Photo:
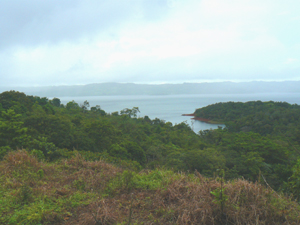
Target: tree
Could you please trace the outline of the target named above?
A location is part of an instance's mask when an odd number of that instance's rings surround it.
[[[130,141],[125,141],[120,144],[121,147],[125,148],[130,156],[130,159],[138,162],[143,165],[144,164],[146,163],[146,155],[144,151],[139,145],[134,142]]]
[[[94,147],[95,148],[90,150],[92,151],[103,152],[103,151],[108,150],[113,143],[116,143],[117,139],[117,132],[114,126],[106,120],[89,120],[84,126],[84,130],[93,143]]]
[[[18,104],[21,110],[20,109],[20,113],[22,113],[31,108],[31,107],[35,102],[35,100],[31,99],[23,93],[14,91],[8,91],[0,94],[0,103],[1,103],[3,108],[6,110]]]
[[[106,116],[106,112],[105,111],[101,109],[100,105],[96,105],[95,107],[91,107],[90,111],[96,113],[97,113],[104,116],[105,114]]]
[[[29,136],[27,134],[27,128],[22,125],[24,124],[21,120],[21,114],[16,114],[13,109],[9,109],[6,111],[2,111],[1,113],[2,115],[0,119],[0,146],[9,146],[13,148],[19,147],[20,148],[27,145],[29,140]]]
[[[78,104],[79,103],[77,103],[73,100],[69,102],[66,104],[66,109],[69,110],[79,110],[80,108]]]
[[[88,110],[88,109],[90,106],[89,102],[86,100],[85,100],[83,104],[80,105],[83,110]]]
[[[127,150],[123,147],[117,144],[112,144],[109,151],[109,154],[112,156],[123,159],[130,159],[130,155],[129,155]]]
[[[288,189],[299,201],[300,195],[300,159],[298,159],[297,163],[294,165],[292,169],[293,173],[289,179],[288,184]]]
[[[206,148],[208,149],[200,150],[192,150],[185,153],[182,157],[189,171],[194,171],[196,170],[202,174],[212,176],[214,171],[215,172],[217,169],[221,169],[225,168],[225,158],[223,154],[222,154],[217,150],[213,148]]]
[[[26,118],[25,121],[24,125],[29,128],[28,131],[34,138],[37,138],[38,136],[42,136],[47,138],[49,142],[53,142],[57,147],[64,148],[70,148],[72,147],[73,135],[72,136],[73,129],[72,122],[66,117],[57,116],[44,114],[39,114],[37,115],[32,115]]]
[[[51,101],[52,105],[57,106],[55,107],[60,107],[61,103],[61,100],[58,98],[53,98]]]
[[[126,108],[120,111],[121,116],[122,115],[127,115],[129,118],[134,117],[132,118],[137,118],[137,113],[140,112],[138,107],[134,107],[131,109]]]

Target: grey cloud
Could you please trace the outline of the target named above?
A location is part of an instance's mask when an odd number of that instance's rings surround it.
[[[128,1],[112,0],[108,1],[102,0],[91,0],[87,1],[79,0],[43,0],[45,1],[35,0],[28,1],[22,0],[10,0],[1,3],[0,12],[0,38],[1,36],[0,48],[10,47],[11,45],[30,46],[45,43],[55,43],[63,41],[75,40],[79,38],[86,37],[105,31],[112,27],[115,30],[126,21],[134,19],[136,15],[140,15],[138,19],[149,20],[154,20],[165,14],[167,9],[167,1],[160,1],[156,0],[150,3],[150,1]]]

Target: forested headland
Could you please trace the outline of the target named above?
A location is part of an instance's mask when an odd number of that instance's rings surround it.
[[[194,113],[196,117],[224,123],[227,128],[202,131],[197,135],[186,123],[175,124],[155,118],[138,117],[139,107],[123,109],[119,112],[107,113],[98,106],[90,106],[88,100],[81,105],[73,101],[63,105],[58,98],[49,99],[44,97],[30,96],[14,91],[0,93],[0,224],[240,224],[300,224],[300,208],[298,202],[300,195],[300,106],[281,102],[266,102],[256,101],[243,103],[239,102],[219,103],[198,109]]]

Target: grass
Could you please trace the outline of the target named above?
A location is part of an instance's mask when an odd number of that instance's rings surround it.
[[[213,224],[217,225],[226,224],[300,224],[300,208],[298,203],[283,195],[279,196],[271,190],[257,183],[252,183],[242,179],[224,182],[222,186],[222,194],[227,197],[220,200],[219,194],[221,186],[219,179],[208,179],[197,173],[189,175],[162,170],[144,170],[139,173],[117,167],[104,161],[86,161],[78,154],[69,159],[54,163],[50,163],[39,160],[24,150],[8,153],[0,163],[0,224],[121,224],[137,224]],[[220,202],[222,200],[224,208],[222,213]]]

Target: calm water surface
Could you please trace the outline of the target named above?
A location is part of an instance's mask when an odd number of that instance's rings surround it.
[[[221,125],[213,124],[208,124],[203,122],[191,120],[191,117],[181,116],[183,114],[193,113],[195,109],[219,102],[226,102],[230,101],[241,102],[254,101],[258,100],[265,101],[284,101],[293,104],[300,104],[300,97],[299,93],[286,93],[284,94],[269,93],[265,94],[237,94],[224,95],[219,94],[215,95],[184,95],[144,96],[102,96],[58,97],[64,105],[65,104],[73,100],[79,104],[82,104],[86,99],[90,104],[90,106],[100,105],[100,107],[108,113],[119,111],[125,108],[139,107],[140,112],[137,116],[142,117],[146,115],[153,119],[157,118],[177,124],[185,121],[192,127],[195,132],[199,132],[200,130],[215,129]]]

